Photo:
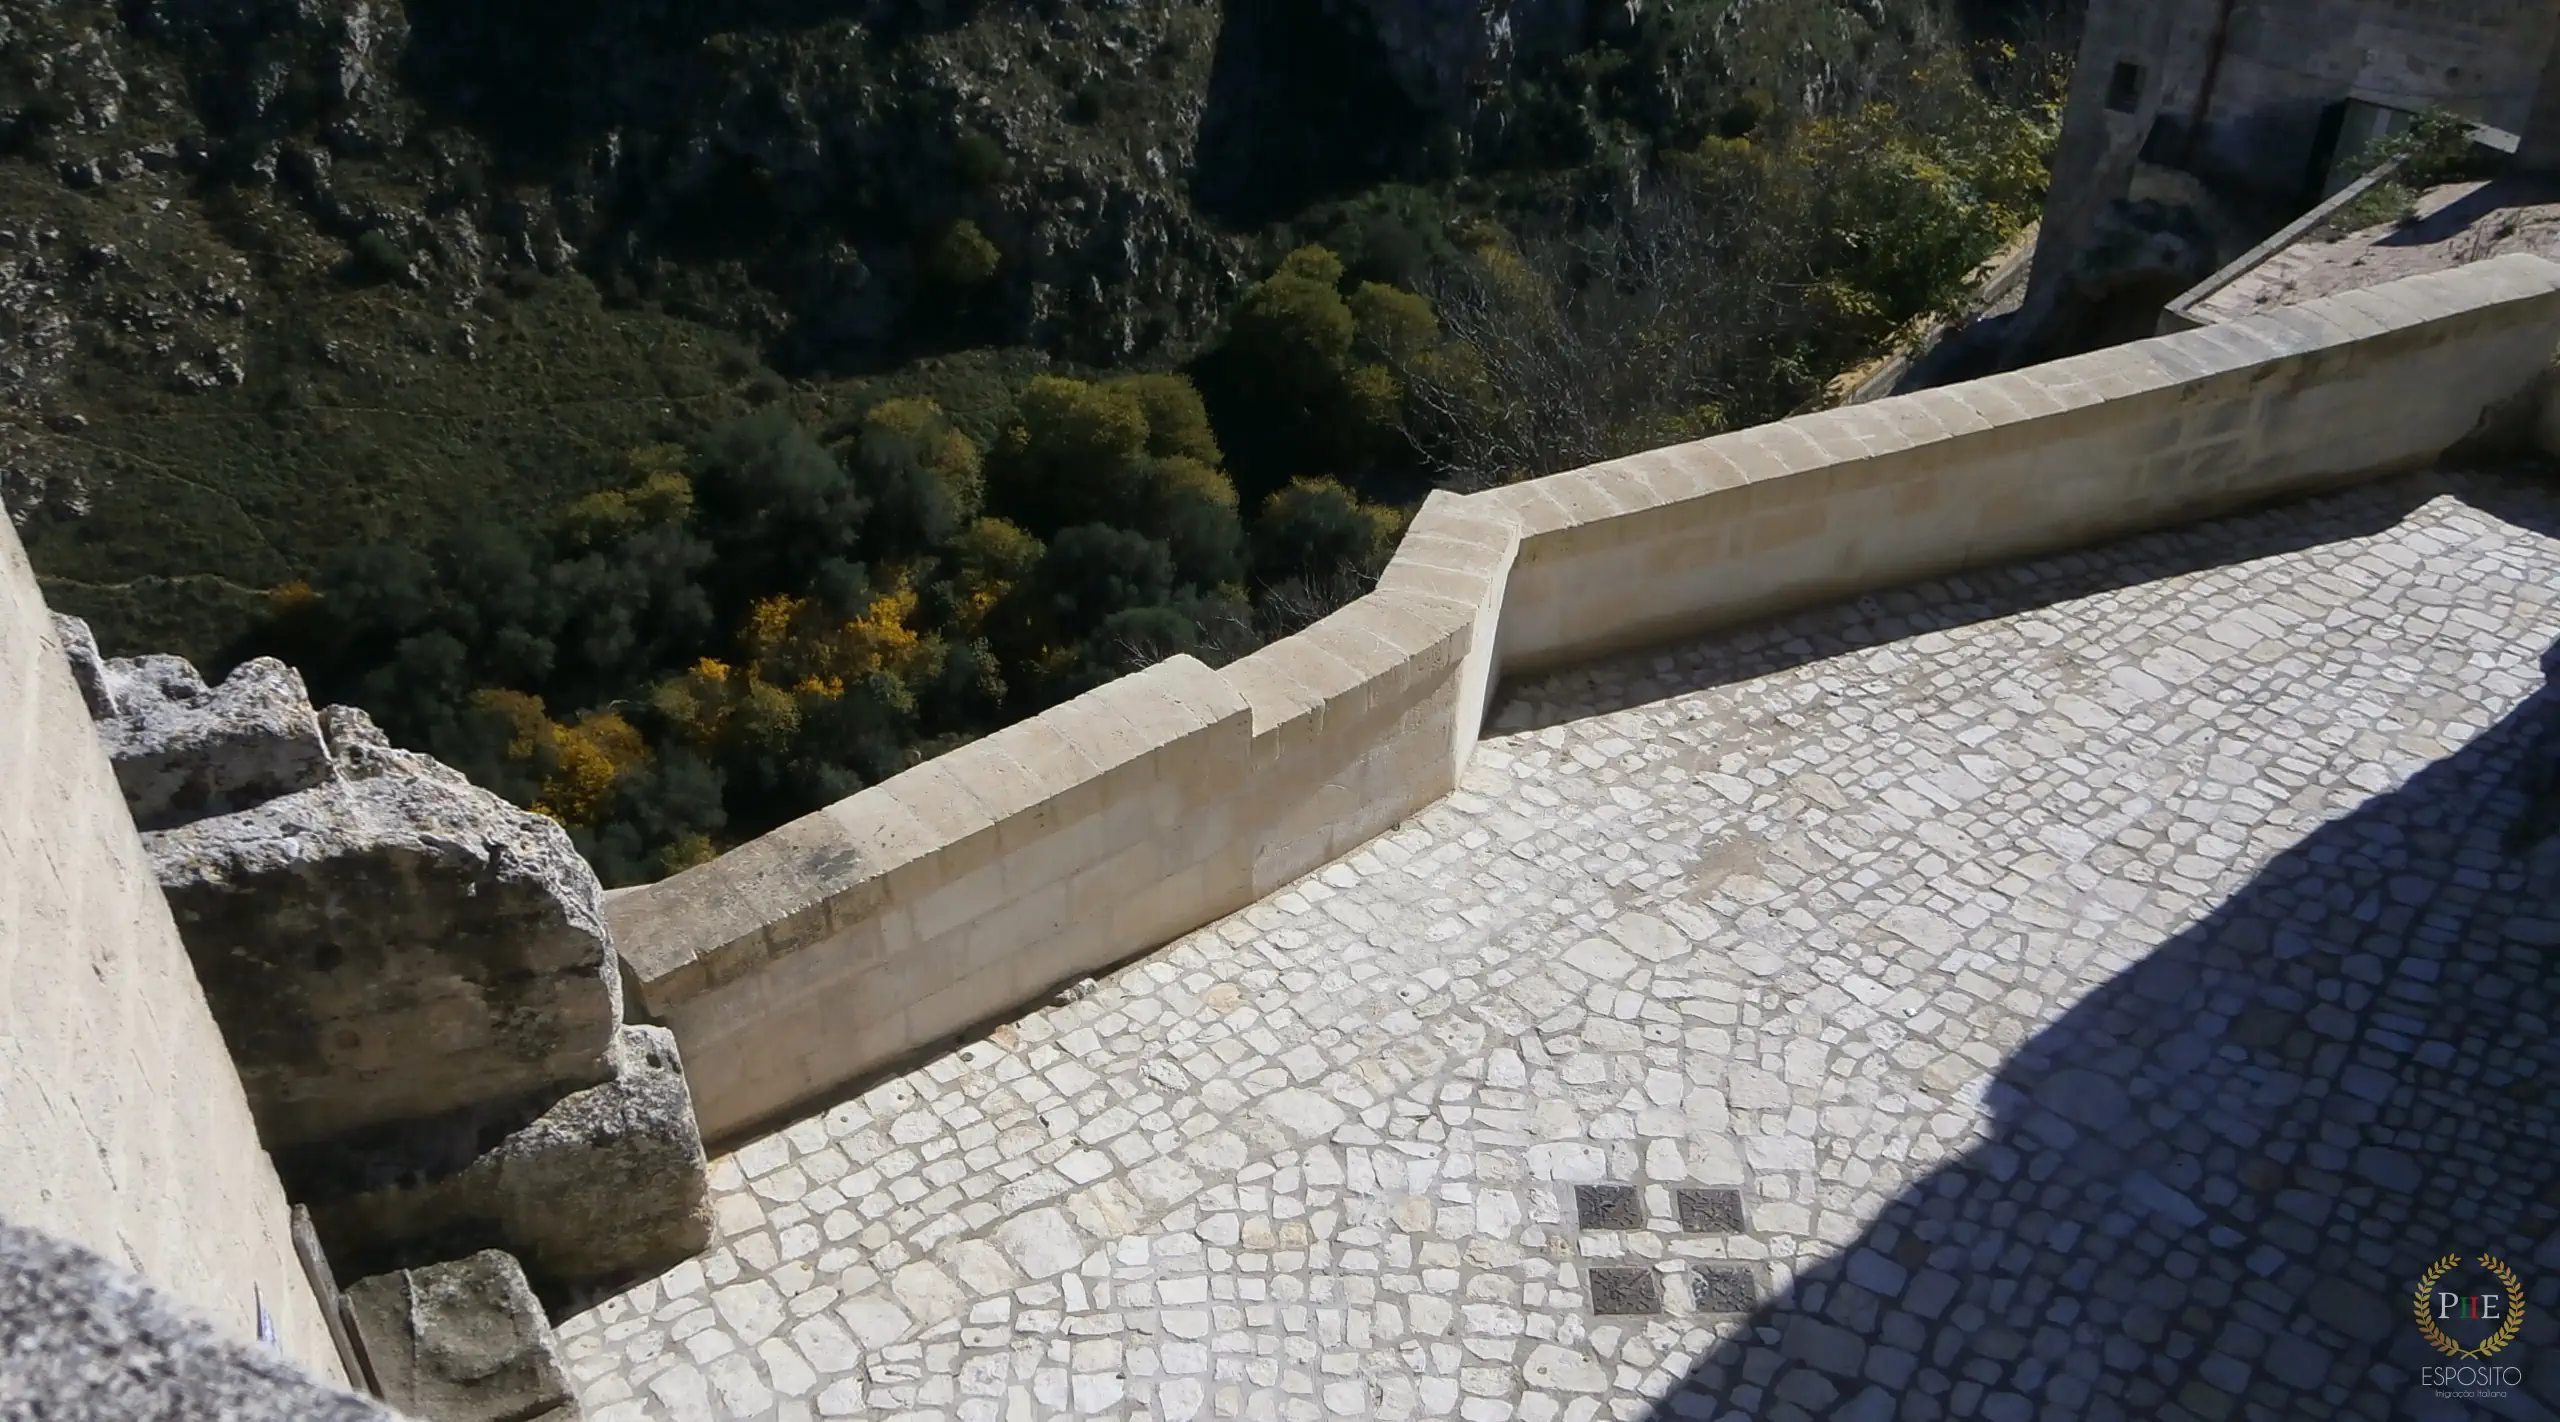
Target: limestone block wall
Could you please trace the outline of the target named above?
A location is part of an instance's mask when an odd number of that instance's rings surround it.
[[[616,898],[607,908],[648,1012],[676,1031],[706,1136],[727,1133],[1127,955],[1124,943],[1162,941],[1189,927],[1198,902],[1232,902],[1250,894],[1250,828],[1233,823],[1232,781],[1253,752],[1253,713],[1237,689],[1194,659],[1179,656],[938,758],[660,885]]]
[[[1373,593],[1312,627],[1218,671],[1180,656],[919,767],[662,884],[614,896],[607,907],[645,1010],[679,1035],[706,1135],[730,1137],[850,1086],[868,1073],[1235,910],[1340,855],[1455,788],[1499,675],[1568,662],[1983,563],[1999,562],[2426,463],[2494,418],[2526,430],[2560,339],[2560,264],[2515,255],[2002,376],[1785,421],[1471,496],[1433,495]]]
[[[82,1245],[140,1274],[229,1336],[254,1343],[261,1297],[287,1357],[326,1382],[346,1382],[325,1320],[291,1245],[288,1204],[249,1112],[248,1103],[62,651],[14,529],[0,519],[0,1218]]]

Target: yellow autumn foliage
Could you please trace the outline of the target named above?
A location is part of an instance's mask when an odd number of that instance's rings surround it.
[[[729,709],[735,698],[732,667],[716,658],[701,658],[685,672],[659,684],[652,693],[652,703],[682,740],[699,748],[713,746],[721,740],[727,728]]]
[[[810,599],[786,595],[757,600],[739,637],[755,680],[807,694],[840,697],[848,684],[882,673],[904,684],[931,675],[939,666],[940,644],[907,625],[917,611],[918,597],[909,575],[903,571],[854,618],[834,622]]]
[[[1238,495],[1232,479],[1224,473],[1193,458],[1178,455],[1156,460],[1152,471],[1159,484],[1159,498],[1188,494],[1231,510],[1238,506]]]
[[[550,719],[541,697],[509,689],[485,689],[473,694],[474,707],[497,716],[508,732],[504,756],[539,771],[542,779],[530,809],[567,825],[594,825],[604,814],[621,779],[650,762],[650,752],[640,732],[615,711],[592,711],[565,725]]]
[[[590,712],[568,727],[554,724],[552,733],[558,756],[557,768],[544,781],[541,798],[533,808],[567,824],[592,825],[602,817],[621,778],[649,762],[649,751],[639,732],[616,711]]]
[[[963,531],[953,545],[957,565],[958,602],[954,612],[955,629],[964,637],[975,636],[982,630],[986,616],[1017,582],[1029,575],[1044,551],[1040,541],[1014,524],[1002,519],[980,518]]]
[[[561,513],[562,525],[574,544],[589,545],[653,524],[680,523],[691,515],[695,494],[685,468],[683,447],[675,445],[654,445],[628,451],[621,461],[622,470],[635,480],[626,486],[594,492],[570,503]]]

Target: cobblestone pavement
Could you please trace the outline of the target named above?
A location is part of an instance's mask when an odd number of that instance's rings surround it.
[[[2554,1006],[2560,911],[2523,886],[2560,883],[2560,847],[2524,787],[2560,781],[2560,719],[2536,662],[2560,629],[2560,498],[2522,482],[2430,476],[1912,591],[1514,689],[1459,794],[1298,885],[1050,1007],[716,1162],[718,1237],[707,1255],[568,1321],[561,1332],[593,1422],[648,1418],[1981,1417],[2546,1416],[2560,1397]],[[2438,1401],[2423,1387],[2411,1292],[2430,1260],[2499,1253],[2532,1291],[2524,1334],[2499,1355],[2527,1380],[2498,1401]]]

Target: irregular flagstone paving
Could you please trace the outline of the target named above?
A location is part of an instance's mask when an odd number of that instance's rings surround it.
[[[2443,1252],[2502,1251],[2539,1302],[2505,1360],[2527,1371],[2501,1416],[2560,1403],[2554,944],[2560,838],[2534,849],[2526,789],[2560,777],[2560,736],[2536,660],[2560,630],[2560,497],[2514,478],[2433,475],[1913,590],[1514,688],[1458,794],[1305,881],[1045,1009],[714,1162],[719,1228],[708,1254],[566,1321],[561,1332],[589,1418],[1000,1418],[2185,1417],[2479,1415],[2422,1390],[2409,1290]]]

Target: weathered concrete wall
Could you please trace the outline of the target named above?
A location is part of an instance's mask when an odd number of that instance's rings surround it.
[[[2499,129],[2521,134],[2529,125],[2545,67],[2560,32],[2560,7],[2541,0],[2256,0],[2235,7],[2203,130],[2198,162],[2205,169],[2239,174],[2264,185],[2302,181],[2308,172],[2326,106],[2347,97],[2409,111],[2441,106]]]
[[[2091,0],[2053,162],[2053,180],[2043,208],[2021,323],[2039,325],[2061,295],[2061,284],[2086,247],[2103,208],[2127,192],[2147,136],[2164,115],[2173,123],[2192,112],[2203,78],[2203,60],[2212,43],[2219,0]],[[2140,71],[2129,109],[2110,106],[2110,85],[2119,63],[2133,63]]]
[[[1372,595],[1221,672],[1178,657],[941,758],[662,884],[615,897],[607,908],[647,1009],[679,1035],[706,1134],[731,1137],[961,1030],[1233,911],[1340,855],[1453,789],[1476,738],[1494,678],[1980,564],[2046,551],[2426,462],[2537,386],[2560,343],[2560,264],[2509,257],[2003,376],[1786,421],[1473,496],[1433,495]]]
[[[1174,937],[1343,853],[1452,789],[1481,721],[1490,680],[1493,619],[1514,539],[1507,519],[1441,494],[1419,515],[1381,588],[1302,632],[1218,672],[1178,656],[948,754],[677,877],[608,902],[617,941],[638,982],[645,1011],[677,1031],[705,1136],[728,1137],[909,1053]]]
[[[2521,133],[2517,161],[2520,168],[2539,174],[2560,174],[2560,40],[2555,40],[2542,72],[2536,101]]]
[[[226,1334],[255,1342],[257,1300],[263,1298],[288,1358],[331,1383],[345,1381],[329,1332],[290,1243],[288,1206],[250,1115],[245,1095],[157,884],[112,769],[65,662],[16,533],[0,520],[0,1218],[79,1244],[141,1275]]]

